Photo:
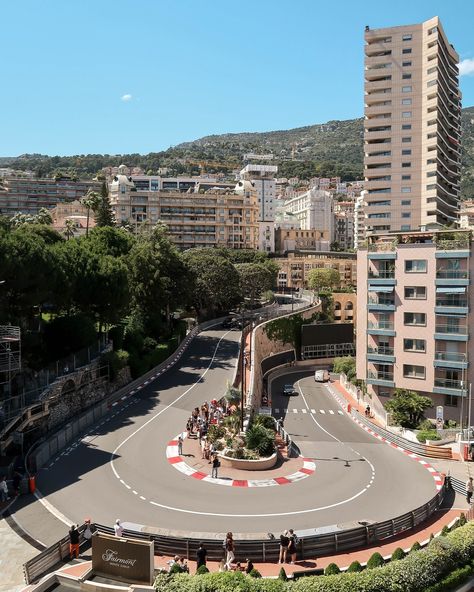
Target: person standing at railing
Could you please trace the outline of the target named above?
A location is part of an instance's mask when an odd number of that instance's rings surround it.
[[[69,530],[69,537],[70,543],[69,547],[70,559],[71,561],[75,556],[76,560],[79,556],[79,530],[78,532],[77,527],[74,523]]]
[[[471,504],[471,499],[473,495],[474,491],[473,477],[469,477],[466,483],[466,500],[468,504]]]

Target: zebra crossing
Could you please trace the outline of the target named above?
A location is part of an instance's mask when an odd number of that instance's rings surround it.
[[[304,408],[300,409],[296,408],[274,408],[273,411],[274,414],[299,414],[299,413],[303,414],[307,414],[309,413],[315,415],[319,414],[324,415],[328,414],[329,415],[342,415],[345,413],[339,409],[335,410],[331,409],[316,409],[312,408],[310,409]]]

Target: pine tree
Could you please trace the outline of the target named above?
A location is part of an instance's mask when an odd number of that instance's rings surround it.
[[[99,202],[95,211],[95,221],[97,227],[114,226],[116,225],[115,216],[108,195],[107,185],[104,180],[101,189]]]

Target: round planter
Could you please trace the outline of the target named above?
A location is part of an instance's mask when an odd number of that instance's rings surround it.
[[[225,456],[226,455],[219,454],[219,458],[223,467],[252,471],[260,471],[272,468],[277,463],[277,451],[269,457],[256,460],[238,459]]]

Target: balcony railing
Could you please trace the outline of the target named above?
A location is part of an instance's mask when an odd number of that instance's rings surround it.
[[[467,299],[447,299],[437,298],[436,301],[436,306],[441,307],[468,307],[468,303]]]
[[[445,324],[436,324],[436,333],[452,334],[467,335],[468,333],[468,326],[456,326]]]
[[[378,271],[369,270],[368,277],[371,278],[393,279],[395,278],[395,270],[376,270]]]
[[[367,351],[368,354],[372,354],[385,355],[393,356],[394,354],[394,348],[390,347],[382,347],[384,346],[376,347],[372,347],[368,346]]]
[[[469,249],[470,245],[470,236],[467,234],[455,239],[444,239],[435,237],[436,248],[439,250],[464,250]]]
[[[369,322],[368,324],[368,328],[371,329],[394,330],[394,323],[390,321],[380,321],[378,322]]]
[[[369,298],[368,304],[373,305],[385,305],[394,306],[396,302],[392,299],[386,299],[378,298],[380,299]]]
[[[468,270],[436,270],[436,278],[447,279],[468,279],[469,275]]]
[[[392,252],[396,250],[397,242],[395,241],[388,241],[384,242],[380,242],[372,243],[368,245],[368,251],[371,252]]]
[[[435,360],[441,361],[454,362],[467,362],[467,355],[464,353],[451,352],[443,351],[436,351],[435,354]]]
[[[369,371],[368,374],[368,378],[374,380],[378,380],[393,381],[394,377],[393,373],[386,372],[382,371],[375,372]]]
[[[461,390],[464,389],[464,385],[463,381],[459,380],[450,379],[444,378],[437,378],[435,377],[434,381],[435,387],[440,387],[453,389],[457,389]]]

